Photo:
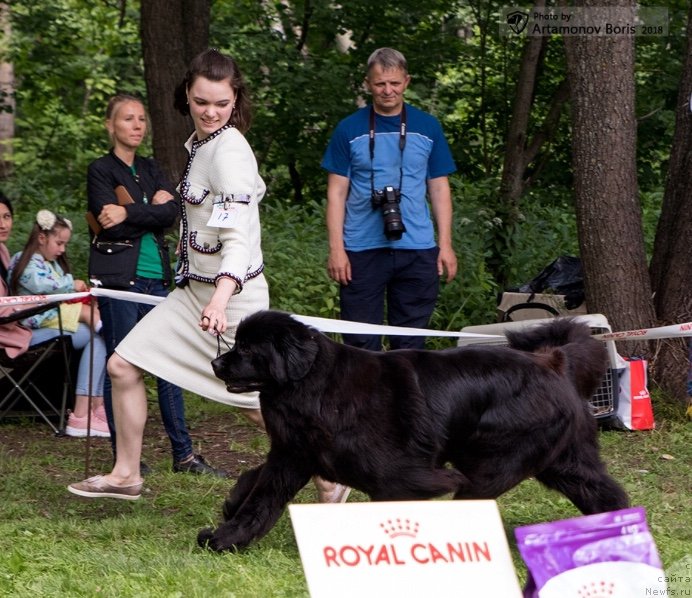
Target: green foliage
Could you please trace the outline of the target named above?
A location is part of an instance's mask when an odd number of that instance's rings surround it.
[[[80,276],[84,276],[88,241],[84,218],[86,169],[88,164],[107,149],[109,144],[104,127],[104,112],[108,98],[117,91],[124,90],[142,95],[144,86],[139,39],[138,6],[129,2],[122,18],[117,4],[95,3],[84,0],[48,0],[40,2],[18,0],[12,3],[10,12],[12,32],[7,59],[13,63],[16,81],[15,138],[12,145],[14,175],[2,188],[15,202],[15,230],[9,246],[16,251],[22,247],[37,211],[42,208],[49,208],[70,218],[76,227],[69,249],[74,272]]]
[[[455,63],[460,42],[452,23],[459,2],[427,1],[387,1],[374,4],[366,0],[354,0],[345,5],[296,1],[286,4],[259,3],[246,0],[232,3],[216,3],[212,10],[211,43],[236,55],[251,85],[256,106],[256,119],[249,136],[275,196],[300,202],[320,200],[324,196],[325,176],[319,165],[330,134],[338,121],[356,108],[363,95],[362,85],[367,57],[376,47],[394,45],[409,58],[409,68],[414,77],[410,97],[425,106],[431,99],[440,65]],[[347,43],[345,33],[352,44],[348,51],[339,42]]]
[[[274,201],[269,196],[262,204],[263,248],[273,308],[304,315],[335,318],[339,316],[338,285],[326,275],[327,247],[323,205],[315,203],[302,206]],[[452,180],[455,206],[453,233],[459,264],[459,273],[453,281],[442,284],[439,300],[430,327],[439,330],[460,330],[463,326],[495,321],[498,289],[487,270],[485,263],[494,229],[503,226],[488,208],[496,187],[496,181],[490,180],[471,183],[454,176]],[[528,281],[559,255],[576,253],[576,225],[566,197],[562,203],[553,194],[548,202],[534,190],[520,215],[521,223],[514,231],[515,254],[506,257],[514,276],[513,283],[518,285]],[[436,348],[449,345],[449,339],[430,338],[429,345]]]
[[[118,89],[143,90],[143,86],[137,19],[132,7],[121,24],[117,7],[83,0],[51,0],[46,2],[13,2],[11,10],[12,42],[9,60],[13,61],[16,79],[16,137],[13,149],[15,168],[15,191],[19,198],[29,197],[34,205],[40,202],[64,211],[83,210],[86,165],[108,146],[103,124],[103,115],[108,97]]]
[[[263,238],[263,249],[266,266],[265,274],[270,286],[270,303],[272,308],[299,314],[331,318],[338,317],[338,286],[328,278],[326,271],[327,249],[324,219],[321,206],[313,204],[307,206],[265,201],[262,206]]]
[[[500,204],[498,191],[508,126],[523,47],[523,38],[498,36],[497,18],[502,2],[427,0],[354,1],[339,5],[302,1],[279,3],[240,0],[212,3],[210,44],[236,55],[249,82],[255,105],[255,120],[249,136],[270,191],[262,206],[265,254],[274,308],[329,317],[338,315],[338,287],[326,277],[326,239],[323,215],[326,176],[319,163],[334,125],[366,98],[362,86],[366,59],[375,48],[390,44],[405,53],[413,79],[407,99],[441,118],[460,172],[452,178],[455,200],[454,237],[461,270],[455,280],[443,286],[433,323],[436,328],[453,330],[467,324],[493,320],[498,287],[488,267],[499,246],[512,246],[511,255],[500,254],[512,285],[527,281],[560,254],[578,252],[571,197],[570,123],[565,110],[556,135],[531,167],[532,187],[510,213]],[[115,90],[145,94],[139,35],[139,3],[90,2],[86,0],[18,0],[11,3],[12,35],[1,46],[17,75],[16,137],[12,147],[16,173],[2,187],[15,201],[17,215],[10,250],[20,249],[38,208],[50,207],[72,219],[76,226],[69,250],[75,274],[84,274],[88,241],[84,218],[86,165],[109,146],[102,123],[106,100]],[[686,2],[669,2],[671,36],[637,39],[638,164],[647,247],[650,256],[671,138],[684,39]],[[563,40],[550,39],[535,93],[529,135],[540,129],[555,89],[565,77]]]
[[[497,188],[497,181],[489,180],[471,183],[454,176],[452,180],[455,203],[454,226],[454,241],[459,263],[459,273],[453,281],[443,285],[431,325],[433,329],[459,330],[465,326],[495,321],[499,296],[505,289],[499,289],[485,266],[497,229],[502,229],[503,224],[488,207]],[[573,212],[568,205],[557,202],[554,196],[549,202],[532,190],[530,198],[519,215],[520,224],[514,228],[512,242],[514,253],[505,257],[512,276],[512,285],[517,286],[531,279],[559,255],[574,255],[577,251],[576,225]],[[429,339],[430,346],[436,348],[446,344],[440,339]]]

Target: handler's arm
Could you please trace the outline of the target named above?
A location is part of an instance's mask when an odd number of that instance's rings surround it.
[[[328,235],[329,251],[328,263],[327,268],[329,277],[343,285],[347,285],[351,279],[351,266],[344,247],[343,234],[345,215],[345,207],[350,184],[349,179],[331,172],[328,176],[326,222]]]
[[[437,226],[438,244],[440,251],[438,258],[438,273],[441,277],[446,271],[446,282],[450,282],[455,276],[457,272],[457,259],[452,244],[452,216],[453,212],[450,187],[448,177],[444,176],[427,180],[427,184],[433,215]]]
[[[202,329],[213,333],[222,334],[226,332],[228,324],[226,316],[226,308],[237,287],[236,281],[229,277],[220,277],[217,281],[215,290],[209,303],[203,308],[199,324]]]

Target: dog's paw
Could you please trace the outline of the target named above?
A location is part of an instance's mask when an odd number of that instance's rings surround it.
[[[200,547],[215,550],[215,549],[212,545],[214,530],[213,528],[205,528],[200,530],[197,536],[197,542]]]
[[[220,552],[227,551],[236,552],[237,550],[236,546],[232,544],[224,542],[217,532],[219,532],[213,528],[205,528],[200,530],[197,537],[197,542],[200,547],[206,549],[216,552]]]
[[[200,547],[216,552],[220,552],[224,549],[219,545],[218,538],[215,537],[214,531],[215,532],[214,528],[205,528],[200,530],[197,537],[197,542]]]

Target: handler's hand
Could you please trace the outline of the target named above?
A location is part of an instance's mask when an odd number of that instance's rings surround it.
[[[213,335],[217,336],[226,332],[228,325],[226,314],[226,307],[230,299],[237,287],[237,283],[232,279],[228,277],[221,277],[217,282],[216,289],[208,305],[203,309],[199,323],[201,329],[208,332]]]
[[[215,336],[224,333],[227,328],[227,320],[225,311],[222,307],[214,306],[212,302],[203,309],[199,324],[202,330],[206,331]]]
[[[89,287],[84,280],[76,279],[73,282],[73,287],[75,292],[85,292],[89,290]]]

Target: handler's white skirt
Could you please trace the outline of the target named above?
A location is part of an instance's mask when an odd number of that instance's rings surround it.
[[[131,331],[115,350],[121,357],[143,370],[199,395],[225,404],[248,409],[259,409],[259,393],[229,393],[221,380],[214,375],[210,362],[217,356],[218,342],[216,337],[202,330],[198,325],[203,308],[207,305],[215,289],[213,284],[190,281],[187,286],[173,290],[166,299],[154,307]],[[269,304],[268,284],[263,274],[244,283],[242,292],[232,297],[226,310],[228,328],[223,337],[233,347],[236,328],[242,318],[261,309],[267,309]],[[221,341],[222,352],[227,350],[226,345]]]

